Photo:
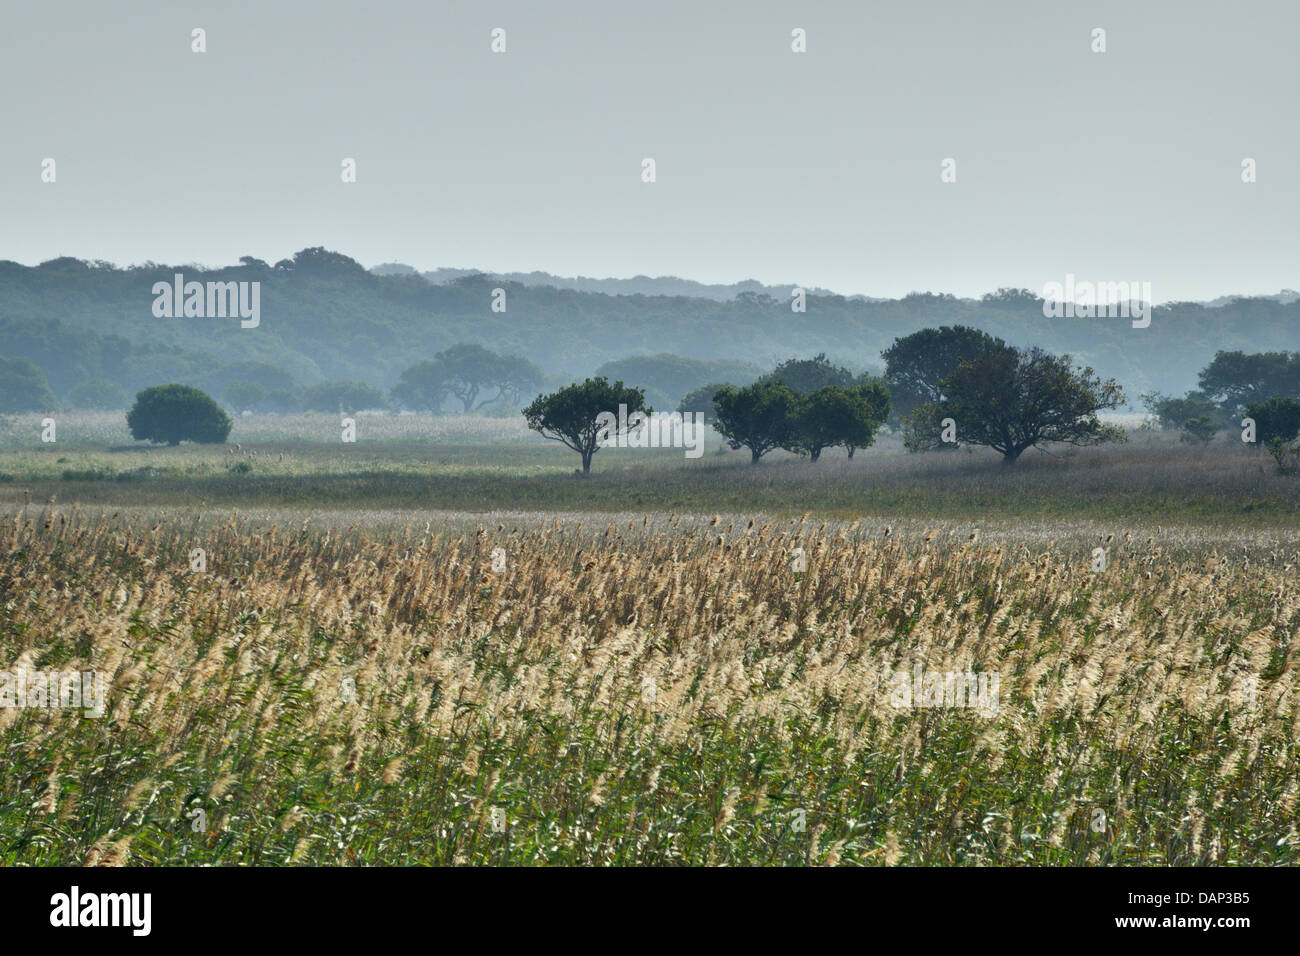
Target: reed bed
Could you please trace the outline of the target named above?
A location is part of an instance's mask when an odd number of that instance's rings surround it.
[[[102,718],[64,708],[0,707],[0,862],[15,865],[553,864],[1174,865],[1293,864],[1300,858],[1296,823],[1300,559],[1294,540],[1270,539],[1195,555],[1131,533],[1068,544],[938,528],[800,519],[629,517],[483,523],[421,521],[390,527],[121,514],[45,506],[0,514],[0,670],[102,671],[108,691]],[[899,705],[897,678],[922,672],[998,675],[996,708]],[[1089,544],[1105,548],[1106,570],[1098,570]],[[206,570],[191,570],[194,550],[203,549]]]

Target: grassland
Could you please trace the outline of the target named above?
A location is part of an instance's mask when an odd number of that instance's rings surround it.
[[[0,504],[56,499],[90,504],[219,508],[511,510],[582,512],[657,511],[687,513],[761,513],[786,516],[808,512],[831,517],[896,516],[926,519],[1107,521],[1124,530],[1150,526],[1189,525],[1258,528],[1300,528],[1300,484],[1277,474],[1266,454],[1224,437],[1201,449],[1158,434],[1135,432],[1124,445],[1027,454],[1011,469],[993,453],[973,451],[919,456],[903,452],[898,438],[887,436],[851,460],[833,451],[816,463],[775,452],[753,468],[746,452],[726,449],[713,434],[702,458],[690,460],[679,450],[604,449],[597,454],[591,476],[574,476],[577,455],[510,420],[376,415],[358,420],[358,442],[342,444],[332,416],[263,416],[256,421],[241,420],[227,447],[152,448],[131,444],[120,414],[71,417],[52,446],[39,443],[39,416],[11,419],[0,433]]]
[[[101,720],[61,710],[0,709],[0,859],[7,863],[639,863],[1188,864],[1297,862],[1297,628],[1300,618],[1295,541],[1224,558],[1172,559],[1155,542],[1113,540],[1106,572],[1093,572],[1087,555],[943,533],[898,533],[795,519],[742,525],[659,518],[607,525],[535,520],[532,527],[371,531],[97,518],[49,507],[0,519],[0,639],[15,667],[52,670],[98,669],[109,675],[108,711]],[[891,674],[926,669],[1001,675],[997,711],[895,706]],[[206,573],[188,571],[194,546],[212,556]],[[793,548],[804,548],[807,570],[791,569]]]
[[[0,864],[708,864],[1297,864],[1300,592],[1296,484],[1271,474],[1262,457],[1222,441],[1202,450],[1139,434],[1125,446],[1026,460],[1011,470],[982,455],[907,456],[889,440],[851,460],[774,459],[752,469],[741,452],[598,454],[595,475],[573,477],[574,456],[505,422],[384,420],[347,447],[302,432],[333,421],[243,422],[231,448],[132,449],[110,415],[69,420],[54,446],[38,445],[39,422],[8,420],[0,437],[0,671],[103,672],[108,690],[104,717],[69,709],[0,707]],[[899,701],[896,680],[922,673],[998,676],[995,708]]]

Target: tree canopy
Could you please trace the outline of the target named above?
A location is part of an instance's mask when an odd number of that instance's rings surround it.
[[[1016,348],[1002,347],[960,362],[956,370],[938,383],[942,399],[919,406],[907,419],[907,446],[913,450],[929,450],[944,445],[944,419],[952,419],[958,444],[990,447],[1003,455],[1005,463],[1014,463],[1025,450],[1051,443],[1090,445],[1125,437],[1119,428],[1102,424],[1096,413],[1123,405],[1123,392],[1114,381],[1101,381],[1090,368],[1075,368],[1069,355],[1055,356],[1038,347]]]
[[[783,448],[796,451],[800,448],[797,427],[802,401],[800,395],[783,383],[767,380],[743,387],[725,386],[716,393],[714,400],[717,416],[714,425],[732,449],[747,448],[751,451],[751,462],[756,465],[762,456],[774,448]]]
[[[522,411],[528,426],[548,439],[558,441],[580,454],[583,474],[590,472],[592,458],[601,445],[604,430],[600,421],[602,413],[617,414],[624,405],[629,416],[636,412],[650,413],[651,409],[645,406],[644,392],[640,388],[625,387],[621,380],[611,384],[604,377],[595,377],[562,388],[548,395],[540,395]]]
[[[944,398],[942,382],[956,371],[962,361],[974,360],[985,353],[1008,348],[1004,341],[978,329],[958,325],[923,329],[898,339],[881,354],[886,362],[885,378],[896,412],[902,417],[924,404],[941,402]],[[1005,294],[1013,290],[1001,290]]]
[[[226,441],[232,426],[232,421],[210,396],[196,388],[174,383],[145,389],[138,393],[134,404],[127,416],[127,423],[134,438],[174,446],[185,440],[206,444],[220,444]]]

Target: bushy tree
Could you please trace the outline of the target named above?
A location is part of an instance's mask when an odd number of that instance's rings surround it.
[[[826,386],[803,398],[796,413],[795,428],[795,443],[799,450],[809,455],[810,461],[817,461],[826,447],[844,446],[851,458],[857,448],[870,446],[874,441],[875,434],[887,417],[889,409],[889,394],[878,384],[845,388]]]
[[[1283,351],[1247,354],[1241,351],[1218,351],[1211,363],[1200,372],[1199,381],[1201,391],[1216,401],[1230,413],[1235,413],[1248,404],[1300,394],[1300,352],[1287,352]]]
[[[652,409],[646,407],[643,389],[625,386],[621,380],[611,384],[604,377],[594,377],[562,388],[548,395],[540,395],[522,411],[528,426],[550,440],[558,441],[580,454],[583,474],[589,473],[593,455],[599,449],[603,431],[599,419],[603,412],[617,415],[624,404],[630,417],[634,412],[650,413]]]
[[[438,362],[426,359],[416,363],[402,372],[398,384],[391,390],[394,403],[401,407],[416,411],[439,411],[449,391],[443,368]]]
[[[56,407],[57,401],[46,380],[44,372],[32,362],[24,358],[7,359],[0,356],[0,411],[12,412],[52,410]]]
[[[758,380],[762,382],[778,382],[785,385],[798,394],[809,395],[823,387],[846,387],[853,384],[853,375],[846,369],[831,362],[823,352],[810,359],[792,358],[778,364],[773,371]]]
[[[1069,355],[1056,356],[1039,348],[999,348],[961,362],[955,371],[939,383],[942,400],[921,405],[906,419],[909,450],[929,450],[943,445],[943,419],[953,419],[959,444],[991,447],[1002,454],[1006,464],[1013,464],[1025,450],[1052,442],[1084,446],[1125,438],[1121,429],[1101,424],[1096,413],[1123,405],[1123,391],[1113,380],[1101,381],[1090,368],[1074,369]]]
[[[1165,430],[1184,430],[1193,419],[1204,419],[1219,428],[1228,426],[1232,418],[1209,396],[1198,390],[1188,392],[1183,398],[1165,396],[1158,393],[1143,394],[1142,399],[1148,410],[1156,417],[1161,428]]]
[[[731,449],[748,448],[751,453],[751,463],[756,465],[764,454],[775,448],[798,451],[800,447],[797,426],[803,403],[803,398],[784,383],[773,381],[760,381],[745,387],[725,386],[716,393],[714,400],[717,416],[713,427],[723,435]]]
[[[945,398],[941,383],[956,371],[961,362],[974,360],[989,352],[1003,351],[1008,348],[1005,342],[978,329],[957,325],[925,329],[897,339],[882,355],[886,362],[885,379],[895,412],[901,417],[928,403],[939,403]]]
[[[1256,429],[1255,436],[1257,445],[1266,449],[1275,441],[1288,442],[1295,439],[1300,432],[1300,399],[1292,398],[1273,398],[1266,401],[1249,404],[1244,413],[1255,421]]]
[[[206,444],[220,444],[226,441],[232,426],[231,420],[212,398],[197,388],[174,383],[144,389],[137,394],[135,403],[128,413],[127,422],[133,438],[175,446],[185,440]]]
[[[723,387],[728,387],[729,383],[716,382],[704,385],[691,391],[684,396],[677,407],[677,411],[682,413],[697,412],[705,414],[707,419],[715,419],[717,414],[714,402],[714,397]]]
[[[1187,443],[1204,445],[1209,443],[1214,437],[1218,430],[1217,426],[1212,418],[1203,416],[1198,416],[1185,421],[1180,439]]]

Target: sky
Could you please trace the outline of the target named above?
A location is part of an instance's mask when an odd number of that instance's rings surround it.
[[[1150,282],[1155,302],[1300,289],[1300,62],[1295,51],[1300,5],[1296,0],[1049,0],[909,0],[899,3],[678,0],[577,2],[260,0],[43,2],[6,5],[0,48],[0,258],[31,264],[64,255],[128,264],[146,261],[227,265],[245,254],[272,261],[321,245],[363,262],[594,276],[674,275],[706,282],[764,281],[891,298],[919,290],[973,297],[1006,285],[1038,291],[1063,280]],[[1242,160],[1254,159],[1256,182],[1242,182]],[[343,182],[343,160],[356,160],[356,182]],[[205,30],[206,52],[192,51],[194,28]],[[793,52],[793,30],[805,30],[806,52]],[[491,50],[496,28],[505,30],[505,53]],[[943,182],[944,160],[955,160],[956,182]],[[655,182],[643,182],[644,159],[655,160]],[[1094,52],[1096,28],[1105,29],[1105,52]]]

